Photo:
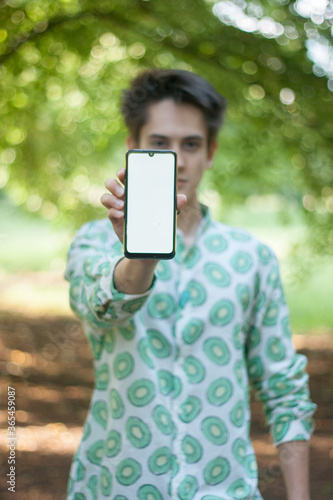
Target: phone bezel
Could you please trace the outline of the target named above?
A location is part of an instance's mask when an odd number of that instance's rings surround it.
[[[143,259],[164,260],[168,260],[174,258],[176,251],[176,242],[177,212],[177,156],[176,152],[172,150],[150,149],[130,149],[125,156],[125,198],[124,221],[124,231],[123,246],[124,256],[129,259]],[[127,217],[128,203],[126,186],[128,181],[128,171],[127,167],[130,154],[172,154],[174,157],[174,207],[173,230],[173,250],[169,253],[137,253],[129,252],[127,248]]]

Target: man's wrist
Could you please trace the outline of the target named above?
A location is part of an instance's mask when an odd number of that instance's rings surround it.
[[[309,444],[307,441],[299,440],[281,443],[277,446],[280,463],[286,487],[288,500],[310,500],[309,473]]]
[[[114,286],[119,292],[127,294],[139,294],[147,292],[153,283],[155,268],[159,261],[151,259],[141,260],[143,259],[129,259],[125,257],[119,261],[115,268],[113,280]]]

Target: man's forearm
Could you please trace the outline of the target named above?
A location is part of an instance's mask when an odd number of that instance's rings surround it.
[[[115,268],[114,275],[114,286],[119,292],[129,294],[140,294],[146,292],[152,284],[155,270],[158,260],[140,260],[123,258],[125,259],[120,260]]]
[[[309,475],[309,446],[307,441],[291,441],[280,444],[277,448],[284,480],[286,487],[288,500],[310,500]]]

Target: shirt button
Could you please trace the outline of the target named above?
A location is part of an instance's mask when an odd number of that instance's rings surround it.
[[[179,303],[180,308],[184,308],[186,304],[190,299],[190,292],[187,290],[186,290],[181,294],[180,298]]]

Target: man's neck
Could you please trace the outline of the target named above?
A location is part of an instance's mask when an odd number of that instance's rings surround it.
[[[183,233],[184,237],[184,242],[187,247],[191,246],[194,242],[198,227],[203,217],[200,204],[196,199],[192,203],[188,203],[182,208],[181,212],[178,216],[177,225]]]

